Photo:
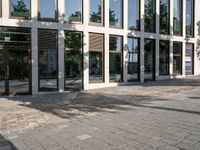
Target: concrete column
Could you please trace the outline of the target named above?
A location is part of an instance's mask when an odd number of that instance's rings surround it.
[[[84,25],[88,25],[89,23],[89,6],[90,8],[89,4],[89,0],[83,0],[83,15],[84,15],[83,19],[83,23]]]
[[[109,28],[109,0],[104,0],[104,17],[105,15],[104,20],[104,24],[106,28]]]
[[[125,83],[129,82],[127,81],[128,79],[128,75],[127,77],[128,71],[127,72],[128,64],[128,57],[127,59],[128,51],[128,39],[127,35],[124,35],[123,38],[123,46],[124,44],[123,49],[123,82]]]
[[[124,0],[123,11],[124,9],[123,18],[123,24],[124,22],[123,26],[125,31],[129,30],[128,29],[128,0]]]
[[[38,38],[37,40],[38,34],[38,29],[36,28],[32,28],[31,32],[32,34],[32,40],[31,38],[32,44],[32,54],[31,52],[32,56],[32,95],[38,94],[38,86],[39,88],[38,82],[39,78],[38,77]]]
[[[155,60],[156,58],[155,63],[155,74],[156,80],[159,80],[159,39],[156,39],[155,42],[156,42],[155,45],[155,57],[156,55]]]
[[[144,82],[144,37],[141,37],[140,40],[140,82]]]
[[[86,90],[89,88],[89,35],[88,31],[84,31],[83,34],[83,38],[84,36],[83,41],[83,89]]]
[[[9,18],[10,14],[8,13],[10,13],[9,9],[10,11],[9,0],[2,0],[2,18]]]
[[[58,22],[62,24],[64,23],[65,9],[65,0],[59,0],[58,5]]]
[[[183,20],[182,27],[183,31],[182,29],[183,35],[183,37],[186,37],[186,27],[185,29],[186,25],[186,0],[183,0],[183,9],[182,10],[183,14],[182,12],[183,17],[182,15]],[[183,41],[182,52],[182,75],[185,76],[185,41]]]
[[[169,63],[170,61],[169,69],[169,73],[172,77],[173,75],[173,41],[170,41],[170,58]]]
[[[171,36],[170,41],[170,55],[169,53],[170,57],[170,62],[169,60],[170,63],[169,68],[169,72],[170,76],[173,76],[173,36],[172,38],[173,34],[173,0],[170,0],[170,38]]]
[[[141,6],[140,13],[141,22],[140,20],[141,27],[141,31],[140,46],[140,82],[144,82],[144,0],[141,0],[140,2]]]
[[[105,64],[104,69],[104,73],[105,83],[108,84],[109,84],[109,34],[105,34],[104,36],[105,40],[103,41],[105,41],[104,46],[104,66]]]
[[[59,42],[58,49],[58,59],[59,57],[58,62],[58,74],[59,72],[58,76],[59,80],[58,78],[59,85],[58,83],[59,87],[59,92],[63,92],[64,90],[64,85],[65,87],[64,82],[65,82],[64,75],[65,70],[64,69],[64,38],[65,40],[64,30],[58,30],[58,44]]]
[[[155,77],[157,81],[159,78],[159,41],[160,25],[160,0],[156,0],[156,39],[155,43],[156,41],[155,46]]]
[[[170,0],[170,34],[172,37],[173,33],[173,0]]]

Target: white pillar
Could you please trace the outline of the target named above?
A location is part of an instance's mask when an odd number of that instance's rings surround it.
[[[32,56],[32,95],[38,94],[38,86],[39,88],[38,82],[39,78],[38,77],[38,39],[37,41],[38,37],[38,29],[36,28],[32,28],[31,32],[32,34],[32,40],[31,38],[32,44],[32,54],[31,52]]]
[[[84,44],[83,49],[83,89],[86,90],[89,88],[89,35],[88,31],[84,31],[83,34],[83,38],[84,36],[83,41]]]
[[[169,67],[169,72],[170,76],[173,76],[173,41],[170,41],[170,55],[169,53],[170,57],[169,62],[170,62]]]
[[[64,30],[58,30],[58,44],[59,42],[58,47],[58,78],[59,92],[63,92],[65,90],[64,88],[65,84],[64,86],[65,81],[64,76],[65,69],[64,68],[64,38],[65,40]]]
[[[104,36],[105,40],[103,41],[105,41],[104,46],[104,75],[105,83],[108,84],[109,84],[109,34],[106,33]]]
[[[32,39],[31,37],[32,46],[32,50],[31,48],[32,54],[31,52],[32,56],[32,93],[33,95],[38,94],[39,88],[38,90],[39,86],[38,83],[39,79],[38,74],[39,67],[38,62],[38,50],[39,52],[38,45],[38,35],[37,20],[38,10],[37,12],[38,1],[36,1],[32,0],[31,3],[32,8],[31,9],[31,13],[32,17],[31,15],[33,21],[31,25],[32,29],[31,28],[31,33]],[[4,0],[2,1],[6,1],[8,0]]]
[[[10,14],[9,15],[10,11],[9,12],[10,9],[9,2],[10,4],[9,0],[2,0],[2,18],[9,18]]]
[[[128,54],[128,39],[127,35],[124,35],[123,38],[123,46],[124,44],[123,49],[123,82],[125,83],[129,82],[127,81],[128,79],[128,70],[127,72],[128,64],[128,56],[127,58]]]
[[[182,29],[183,35],[183,37],[186,37],[186,27],[185,29],[186,25],[186,0],[183,0],[183,9],[182,10],[183,14],[182,12],[183,17],[182,15],[183,20],[182,27],[183,31]],[[182,75],[185,76],[185,43],[186,45],[185,41],[185,39],[182,44],[183,44],[182,49]]]
[[[140,5],[141,3],[140,16],[141,20],[140,22],[141,26],[139,27],[141,27],[141,31],[140,44],[140,82],[144,82],[144,12],[145,14],[144,9],[144,0],[141,0]]]

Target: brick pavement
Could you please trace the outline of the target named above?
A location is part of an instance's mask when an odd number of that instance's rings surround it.
[[[200,148],[200,82],[200,77],[190,77],[190,78],[153,82],[141,84],[137,84],[133,86],[126,86],[95,90],[80,92],[72,92],[60,94],[42,94],[34,97],[30,96],[8,97],[0,98],[0,150],[66,150],[135,150],[144,149],[149,150],[153,149],[168,150],[199,150]]]

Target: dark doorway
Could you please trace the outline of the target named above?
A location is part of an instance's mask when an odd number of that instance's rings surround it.
[[[81,90],[83,86],[83,51],[82,32],[75,32],[65,31],[65,50],[64,54],[65,68],[65,90]]]
[[[155,79],[155,40],[151,39],[145,39],[144,52],[144,80],[147,81],[154,81]]]
[[[0,59],[0,94],[3,95],[7,95],[26,94],[30,94],[31,92],[31,65],[30,61],[31,62],[30,58],[31,58],[29,50],[16,50],[10,49],[12,50],[0,50],[0,57],[3,59]]]

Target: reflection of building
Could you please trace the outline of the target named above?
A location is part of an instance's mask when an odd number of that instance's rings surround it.
[[[139,82],[144,82],[146,76],[154,76],[154,80],[169,79],[175,77],[183,77],[189,74],[200,75],[200,60],[197,55],[199,40],[199,27],[197,25],[200,21],[200,12],[199,14],[200,1],[196,0],[193,6],[195,23],[186,27],[182,26],[186,24],[186,13],[181,13],[183,18],[178,18],[178,13],[174,15],[171,11],[169,16],[162,20],[165,21],[169,18],[168,22],[173,23],[169,27],[170,32],[165,35],[161,35],[159,29],[159,24],[154,24],[155,32],[149,33],[144,32],[145,25],[144,20],[144,11],[136,7],[140,19],[136,16],[132,24],[128,28],[128,19],[134,19],[127,16],[127,9],[131,8],[128,4],[128,0],[121,0],[122,9],[114,12],[121,13],[119,16],[120,22],[117,27],[109,21],[109,11],[108,0],[104,0],[106,3],[100,3],[95,7],[90,10],[89,0],[84,0],[71,4],[72,9],[65,11],[63,6],[70,7],[64,4],[66,1],[75,2],[72,0],[59,0],[58,7],[51,10],[43,5],[41,5],[42,13],[38,13],[40,8],[38,8],[40,0],[32,0],[31,5],[27,6],[27,10],[26,14],[22,15],[19,8],[18,13],[9,11],[14,11],[9,3],[14,0],[2,0],[2,14],[0,10],[0,26],[6,28],[16,28],[21,31],[13,30],[12,33],[3,33],[6,29],[0,31],[0,43],[6,43],[6,48],[0,44],[0,49],[7,49],[11,48],[11,42],[13,42],[12,48],[22,49],[24,45],[32,46],[25,49],[30,51],[30,59],[28,62],[32,63],[30,69],[31,90],[34,95],[40,92],[39,83],[40,78],[46,79],[57,87],[54,91],[63,91],[65,86],[65,79],[72,84],[77,77],[79,83],[81,76],[83,81],[83,90],[119,85],[110,81],[110,76],[119,78],[121,83],[121,76],[124,84],[128,83],[130,78]],[[120,56],[114,55],[110,57],[111,53],[109,47],[109,36],[119,36],[122,40],[122,49],[120,49]],[[161,40],[169,42],[169,48],[168,53],[159,54],[159,44]],[[128,52],[128,38],[136,38],[132,41],[137,43],[136,52]],[[173,54],[173,46],[174,42],[180,42],[182,47],[178,55]],[[145,55],[145,40],[152,39],[153,44],[146,46],[152,51]],[[65,32],[79,32],[78,40],[73,36],[66,38]],[[186,30],[193,32],[189,29],[195,29],[194,35],[190,39],[186,41]],[[65,40],[77,41],[68,43],[71,51],[66,55],[69,52],[65,52]],[[43,64],[40,66],[40,60],[40,49],[44,50]],[[100,82],[90,83],[91,74],[94,75],[91,77],[102,81]],[[158,13],[153,15],[160,15],[159,12],[150,10],[160,7],[158,6],[149,9],[149,11]],[[179,74],[174,73],[173,66],[178,67]],[[0,79],[4,80],[3,72],[0,68]],[[175,32],[182,30],[182,35],[175,36]],[[76,54],[72,51],[77,49],[84,52]],[[140,4],[144,4],[145,0],[138,0]],[[160,72],[160,68],[165,71],[163,76]],[[27,32],[30,37],[24,41]],[[119,63],[111,63],[115,65],[110,65],[110,62],[115,62],[119,60]],[[156,23],[159,23],[159,17],[156,17]],[[40,34],[39,30],[45,30],[45,32]],[[3,68],[2,62],[0,60],[0,67]],[[192,45],[188,48],[187,42]],[[182,9],[178,10],[174,10],[176,13]],[[28,0],[23,0],[28,4]],[[54,31],[51,33],[46,33],[49,31]],[[166,65],[161,65],[164,63],[169,63]],[[55,3],[49,6],[53,7]],[[64,15],[67,11],[69,14]],[[173,3],[169,5],[173,7]],[[29,31],[25,31],[28,27]],[[174,36],[172,34],[174,28]],[[159,59],[161,55],[163,59]],[[144,9],[144,6],[139,7]],[[99,6],[103,4],[104,7]],[[80,44],[81,46],[75,47]],[[11,41],[15,39],[15,42]],[[120,2],[119,0],[115,2]],[[129,12],[134,13],[134,11]],[[21,43],[16,41],[21,41]]]

